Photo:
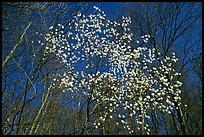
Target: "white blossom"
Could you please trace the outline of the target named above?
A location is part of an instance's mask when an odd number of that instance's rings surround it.
[[[69,24],[67,34],[63,33],[64,25],[59,24],[54,30],[52,25],[49,29],[51,32],[45,35],[45,39],[39,42],[45,45],[44,55],[51,54],[56,57],[59,62],[57,65],[63,64],[65,67],[66,73],[60,74],[53,74],[54,87],[65,93],[71,91],[70,96],[78,97],[73,93],[82,94],[86,99],[88,98],[95,101],[100,106],[95,106],[100,108],[101,103],[106,104],[104,111],[99,119],[95,119],[94,125],[97,129],[107,117],[114,121],[113,116],[118,120],[128,129],[129,133],[134,133],[129,125],[129,121],[125,121],[128,116],[136,118],[139,124],[143,124],[140,119],[144,114],[145,120],[150,120],[148,109],[152,110],[158,107],[159,110],[165,110],[166,114],[171,113],[171,110],[175,104],[172,102],[177,101],[180,105],[180,97],[179,95],[181,92],[180,88],[183,82],[177,81],[174,84],[172,80],[176,77],[181,74],[176,72],[171,66],[179,59],[175,57],[175,53],[172,53],[172,56],[167,56],[162,59],[160,57],[161,64],[154,65],[154,61],[157,60],[156,54],[160,55],[160,51],[156,53],[156,49],[147,47],[146,44],[150,38],[149,34],[144,35],[135,42],[139,44],[139,41],[143,40],[142,46],[136,47],[138,48],[131,47],[130,42],[134,42],[132,39],[136,37],[131,33],[129,26],[131,22],[131,18],[122,16],[122,22],[113,21],[106,19],[105,13],[95,6],[94,5],[96,16],[95,14],[83,15],[79,12],[72,21],[73,25]],[[145,125],[146,134],[150,134],[150,130],[146,122]],[[114,27],[123,27],[121,34],[116,28]],[[171,74],[169,81],[166,75]],[[94,72],[97,65],[98,73]],[[172,98],[168,95],[170,91]],[[44,40],[48,44],[43,43]],[[165,105],[169,105],[168,109]],[[116,124],[120,124],[117,121]],[[99,64],[96,63],[98,60]]]

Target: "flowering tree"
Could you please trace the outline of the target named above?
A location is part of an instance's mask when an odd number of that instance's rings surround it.
[[[72,109],[79,112],[78,121],[78,134],[89,134],[93,129],[96,134],[115,134],[109,128],[111,124],[113,128],[122,127],[130,134],[151,134],[151,122],[162,115],[177,117],[171,114],[181,105],[180,100],[181,87],[182,83],[177,80],[177,76],[181,74],[176,72],[172,67],[178,60],[174,52],[169,56],[161,57],[159,52],[154,48],[148,48],[148,39],[152,37],[148,35],[143,36],[135,43],[143,45],[134,48],[130,45],[135,42],[133,39],[134,35],[130,31],[129,26],[131,19],[127,17],[123,17],[121,22],[111,21],[107,19],[105,13],[97,7],[94,7],[95,11],[91,14],[87,16],[80,13],[67,25],[70,26],[66,31],[63,25],[59,24],[55,27],[51,26],[49,29],[50,33],[45,34],[45,39],[38,42],[45,46],[44,53],[44,61],[51,55],[56,57],[58,64],[64,66],[64,69],[53,74],[50,86],[47,90],[51,91],[60,90],[63,92],[68,93],[70,98],[76,99]],[[84,109],[86,117],[80,119],[80,112]],[[71,24],[75,24],[73,28]],[[117,28],[121,28],[119,31]]]

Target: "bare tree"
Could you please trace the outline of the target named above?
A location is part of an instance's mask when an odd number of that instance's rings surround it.
[[[59,21],[65,24],[71,20],[73,16],[81,9],[83,3],[49,3],[45,2],[41,3],[35,2],[28,3],[24,2],[4,2],[2,5],[2,28],[3,26],[2,35],[2,80],[3,78],[2,85],[2,109],[5,110],[2,117],[2,128],[3,134],[36,134],[39,128],[39,120],[45,119],[47,111],[46,110],[49,106],[51,97],[53,96],[49,90],[47,90],[50,84],[50,74],[60,68],[50,68],[50,61],[53,65],[54,56],[50,56],[50,58],[44,59],[43,52],[45,48],[44,45],[40,44],[36,39],[40,40],[44,37],[43,34],[39,34],[39,32],[46,32],[49,26],[58,23]],[[28,106],[33,107],[36,109],[28,109]]]

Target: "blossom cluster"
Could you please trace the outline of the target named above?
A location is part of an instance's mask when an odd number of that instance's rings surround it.
[[[167,56],[161,59],[160,65],[154,65],[154,61],[158,61],[156,55],[156,50],[153,48],[142,47],[132,48],[131,44],[134,36],[130,31],[129,26],[132,20],[128,17],[122,17],[122,21],[121,23],[114,21],[107,20],[104,12],[97,7],[95,7],[95,13],[87,16],[78,13],[68,25],[67,32],[65,35],[64,31],[65,29],[63,25],[59,24],[54,28],[52,25],[49,29],[51,31],[45,35],[45,48],[44,55],[53,54],[59,59],[60,63],[64,64],[67,69],[67,73],[61,74],[55,74],[53,78],[54,83],[58,83],[57,87],[64,90],[73,92],[77,90],[82,92],[86,96],[96,101],[97,104],[106,104],[105,109],[105,113],[95,120],[94,124],[95,128],[100,128],[108,118],[116,122],[116,125],[122,124],[125,129],[127,129],[130,134],[134,134],[134,127],[131,127],[128,123],[128,118],[132,118],[136,119],[138,131],[143,123],[146,134],[150,134],[150,127],[147,123],[151,116],[146,111],[151,110],[158,109],[167,113],[171,113],[176,102],[180,106],[180,96],[182,83],[178,81],[173,82],[179,74],[175,72],[175,70],[171,68],[173,64],[177,62],[178,59],[173,52],[172,56]],[[149,35],[145,35],[141,37],[144,42],[148,44],[148,40],[152,37]],[[122,28],[122,32],[117,29],[118,28]],[[81,64],[83,67],[78,68]],[[135,43],[139,43],[138,39]],[[100,68],[103,63],[105,65]]]

